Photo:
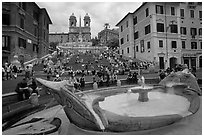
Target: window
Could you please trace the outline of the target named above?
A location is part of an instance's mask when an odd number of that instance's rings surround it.
[[[200,49],[202,49],[202,40],[200,43]]]
[[[178,31],[177,29],[177,25],[172,24],[174,25],[170,25],[170,32],[173,33],[177,33]]]
[[[137,24],[137,16],[133,18],[133,21],[134,25]]]
[[[159,40],[159,47],[162,48],[163,48],[163,40]]]
[[[127,52],[129,55],[129,47],[127,47]]]
[[[171,15],[175,15],[175,7],[171,7]]]
[[[184,35],[186,35],[186,27],[181,27],[180,29],[180,33]]]
[[[198,35],[197,34],[197,29],[195,28],[190,28],[190,32],[192,36]]]
[[[26,40],[25,40],[21,38],[19,38],[18,41],[19,48],[20,47],[26,48]]]
[[[134,39],[138,39],[139,37],[138,31],[134,33]]]
[[[139,50],[139,47],[137,45],[136,47],[136,52],[140,51]]]
[[[164,24],[162,23],[157,23],[157,32],[164,32]]]
[[[141,49],[141,53],[145,52],[144,45],[144,40],[141,40],[140,43]]]
[[[149,10],[150,9],[146,8],[145,13],[146,13],[146,17],[150,16],[149,15]]]
[[[20,28],[24,29],[24,25],[25,23],[24,17],[20,17]]]
[[[202,35],[202,28],[199,28],[199,35]]]
[[[180,9],[180,17],[183,18],[184,16],[184,9]]]
[[[10,14],[3,13],[2,16],[2,25],[10,25]]]
[[[185,48],[186,44],[185,46],[185,41],[182,41],[182,49],[186,49]]]
[[[190,17],[193,18],[194,18],[194,10],[190,10]]]
[[[123,30],[123,26],[121,26],[121,33]]]
[[[128,20],[126,23],[126,27],[128,28]]]
[[[164,14],[163,10],[163,6],[159,5],[156,5],[156,13],[159,14]]]
[[[37,47],[37,45],[35,44],[33,44],[33,52],[35,52]]]
[[[191,42],[191,49],[197,49],[197,42]]]
[[[148,41],[147,44],[147,49],[150,49],[150,41]]]
[[[145,35],[150,33],[151,31],[150,23],[149,25],[145,27]]]
[[[124,51],[122,49],[122,54],[124,54]]]
[[[2,36],[2,50],[10,50],[10,36]]]
[[[176,41],[172,41],[171,43],[172,49],[175,48],[177,48],[177,42]]]
[[[129,35],[127,33],[127,43],[129,40]]]
[[[202,19],[202,11],[199,11],[199,18]]]
[[[121,46],[124,42],[124,39],[122,38],[120,40],[121,42]]]

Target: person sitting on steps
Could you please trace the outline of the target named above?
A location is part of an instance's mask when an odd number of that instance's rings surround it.
[[[24,100],[29,99],[31,91],[32,91],[32,89],[28,87],[27,82],[27,78],[23,78],[23,80],[17,84],[15,91],[19,94],[18,95],[19,101],[23,101]]]

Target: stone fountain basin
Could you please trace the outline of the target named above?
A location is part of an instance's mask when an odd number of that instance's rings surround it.
[[[96,109],[93,110],[100,116],[103,117],[108,121],[103,121],[105,119],[101,119],[103,123],[109,122],[105,128],[106,131],[117,132],[127,132],[145,130],[157,128],[169,125],[174,123],[184,118],[185,117],[193,114],[196,113],[199,108],[200,102],[199,98],[197,94],[191,90],[187,89],[185,84],[181,83],[171,87],[155,86],[151,88],[156,89],[158,90],[155,91],[159,92],[166,94],[173,94],[171,93],[167,93],[166,89],[177,89],[175,90],[174,91],[174,95],[183,97],[184,98],[189,102],[189,106],[188,109],[183,111],[183,112],[176,114],[170,114],[151,116],[137,116],[139,117],[121,115],[117,113],[111,112],[111,110],[103,109],[100,105],[96,106],[91,106]],[[126,94],[127,90],[128,89],[124,88],[116,89],[118,88],[110,90],[111,89],[96,91],[98,92],[93,92],[88,95],[92,96],[94,104],[97,102],[100,104],[107,98],[111,96],[123,94]],[[138,86],[139,87],[134,87],[132,88],[140,90],[142,88]],[[152,89],[148,87],[145,89],[147,89],[151,90]],[[152,90],[153,93],[155,90]]]
[[[188,88],[185,84],[177,82],[177,83],[170,86],[161,85],[155,86],[151,89],[157,89],[157,92],[164,94],[172,94],[184,98],[189,104],[188,108],[183,110],[182,113],[172,113],[160,115],[148,116],[136,116],[122,115],[110,111],[101,107],[99,104],[106,101],[106,98],[123,94],[127,94],[128,90],[130,86],[107,88],[106,90],[105,88],[101,89],[81,92],[76,93],[72,93],[72,86],[67,85],[66,81],[62,82],[52,82],[41,79],[36,79],[46,87],[49,88],[56,100],[63,106],[64,106],[64,110],[67,116],[71,123],[82,129],[93,131],[121,132],[125,132],[138,131],[144,130],[153,129],[166,126],[174,123],[184,118],[185,117],[196,113],[199,108],[200,100],[197,92]],[[144,89],[141,87],[133,87],[140,91]],[[155,91],[150,89],[152,88],[147,88],[148,92],[152,92]],[[173,102],[173,105],[177,105],[178,104]],[[168,90],[173,91],[172,93]]]

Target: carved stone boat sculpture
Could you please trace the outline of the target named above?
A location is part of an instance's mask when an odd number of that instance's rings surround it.
[[[191,76],[193,75],[182,72],[178,72],[171,74],[159,83],[159,86],[148,88],[148,94],[145,93],[145,97],[151,96],[152,92],[160,92],[156,95],[164,94],[166,97],[167,93],[167,89],[174,89],[174,96],[181,98],[188,103],[187,108],[179,113],[172,113],[166,114],[145,116],[143,115],[139,116],[135,116],[127,114],[116,113],[104,107],[102,107],[102,103],[106,102],[111,97],[117,96],[118,99],[121,95],[128,96],[128,94],[131,94],[130,98],[131,97],[138,93],[138,90],[144,90],[144,87],[129,88],[129,89],[121,87],[120,88],[102,89],[92,93],[87,93],[81,94],[83,92],[75,93],[73,85],[68,83],[68,81],[55,82],[44,80],[40,78],[36,78],[37,81],[46,87],[49,88],[55,99],[63,106],[64,106],[64,110],[71,123],[72,123],[78,127],[87,130],[95,131],[118,132],[125,132],[138,131],[152,129],[161,127],[169,125],[182,119],[182,118],[196,113],[199,108],[200,104],[200,100],[198,94],[200,95],[201,93],[200,89],[196,81],[195,77]],[[141,102],[135,98],[136,103],[147,103],[152,100],[148,98]],[[134,91],[127,94],[127,90]],[[119,104],[119,106],[123,106],[123,104]],[[113,105],[112,103],[108,106]],[[117,104],[117,102],[114,103]]]

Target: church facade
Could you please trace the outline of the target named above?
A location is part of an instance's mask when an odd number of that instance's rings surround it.
[[[81,16],[79,19],[79,26],[77,26],[77,20],[75,15],[74,17],[74,14],[71,15],[69,19],[69,29],[68,38],[68,42],[90,42],[91,38],[91,31],[90,24],[91,20],[88,14],[88,12],[84,17],[83,27],[81,24]]]
[[[73,12],[72,14],[69,18],[68,25],[69,25],[68,29],[68,33],[50,33],[49,36],[49,43],[53,42],[66,43],[90,42],[91,40],[91,25],[90,27],[91,20],[89,14],[88,16],[88,12],[84,17],[83,21],[83,25],[82,26],[81,16],[78,21],[79,21],[79,25],[77,27],[77,19]]]
[[[103,51],[107,49],[106,47],[95,47],[97,46],[92,47],[91,36],[91,29],[90,25],[91,21],[90,17],[87,13],[84,17],[83,20],[83,25],[80,16],[78,22],[79,20],[78,26],[77,23],[77,19],[73,12],[72,14],[69,18],[69,29],[68,33],[50,33],[49,36],[49,42],[58,42],[58,48],[64,51],[69,50],[69,51],[84,52],[88,51],[93,53],[97,53],[101,51]]]

